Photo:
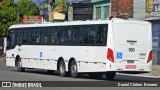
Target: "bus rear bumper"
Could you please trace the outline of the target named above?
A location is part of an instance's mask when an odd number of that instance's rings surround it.
[[[151,63],[145,64],[127,64],[113,63],[115,64],[110,64],[109,70],[106,71],[110,71],[123,72],[137,72],[142,73],[145,72],[143,73],[150,72],[151,71],[152,65]]]

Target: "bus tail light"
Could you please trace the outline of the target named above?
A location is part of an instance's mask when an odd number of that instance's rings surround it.
[[[149,54],[147,62],[148,64],[152,59],[152,49],[149,53]]]
[[[113,51],[109,48],[108,47],[107,59],[108,59],[113,62],[114,62],[114,55]]]

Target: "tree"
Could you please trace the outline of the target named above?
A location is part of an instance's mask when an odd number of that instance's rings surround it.
[[[38,6],[35,6],[37,5],[30,0],[19,0],[21,1],[17,2],[17,8],[19,8],[19,10],[20,14],[25,15],[39,15],[39,10]]]
[[[118,5],[117,5],[116,1],[117,3],[117,0],[112,0],[111,5],[112,3],[111,7],[112,11],[112,14],[115,14],[117,11],[117,7],[118,7],[118,10],[119,16],[124,16],[125,15],[126,17],[126,14],[128,18],[133,18],[133,11],[134,13],[133,8],[133,0],[118,0]]]
[[[18,10],[19,8],[20,15],[39,15],[39,10],[38,6],[34,5],[36,4],[34,3],[30,0],[21,0],[17,3],[14,3],[14,0],[0,0],[0,36],[2,37],[6,37],[7,35],[8,28],[12,25],[18,23],[18,17],[17,19],[18,13],[17,14]]]
[[[9,26],[13,25],[13,24],[17,23],[17,12],[16,3],[15,5],[14,0],[0,0],[0,36],[2,37],[6,37]]]
[[[61,7],[62,11],[65,11],[66,9],[66,0],[55,0],[55,5],[59,5],[57,6]]]

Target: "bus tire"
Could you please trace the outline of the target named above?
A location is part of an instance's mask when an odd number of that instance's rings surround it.
[[[17,61],[16,60],[16,65],[17,71],[22,72],[26,71],[24,70],[26,69],[22,67],[22,63],[19,57]]]
[[[116,74],[116,72],[112,71],[108,72],[106,72],[105,75],[108,80],[113,80],[115,78]]]
[[[76,78],[80,77],[79,76],[79,75],[76,62],[75,60],[71,62],[70,67],[70,73],[71,77]]]
[[[66,68],[65,63],[62,59],[59,64],[59,69],[58,67],[59,73],[59,75],[63,77],[65,77],[67,73],[66,70]]]

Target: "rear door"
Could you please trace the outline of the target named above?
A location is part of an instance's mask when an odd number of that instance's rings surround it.
[[[126,22],[128,23],[114,23],[113,26],[114,43],[115,51],[114,49],[115,55],[115,62],[120,63],[145,63],[148,57],[146,56],[148,56],[150,41],[150,37],[149,24],[130,23]]]

